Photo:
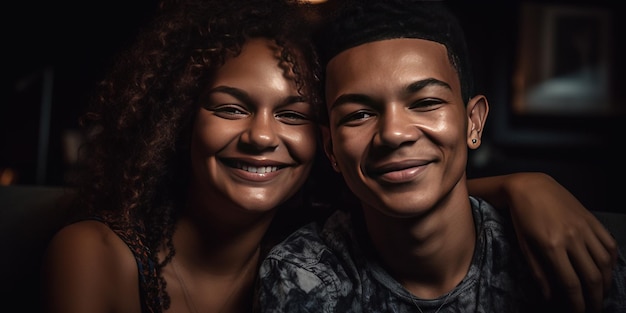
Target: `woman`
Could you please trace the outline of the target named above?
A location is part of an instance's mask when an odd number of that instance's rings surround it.
[[[315,179],[307,180],[308,173],[320,174],[326,171],[325,163],[316,162],[316,119],[319,106],[318,77],[314,51],[308,41],[305,8],[284,0],[224,1],[163,1],[154,23],[139,36],[136,43],[120,60],[103,83],[92,109],[86,116],[94,137],[85,148],[86,175],[78,185],[80,198],[77,206],[83,218],[58,232],[50,244],[45,263],[45,305],[48,312],[249,312],[253,302],[253,286],[259,261],[273,242],[317,213],[304,207],[329,197],[313,197],[332,189],[332,183]],[[496,188],[484,181],[480,186],[494,193],[493,197],[502,197],[500,179]],[[569,212],[569,207],[558,207],[555,212]],[[270,227],[272,222],[281,221],[280,227]],[[550,191],[545,191],[545,197],[551,200]],[[300,220],[289,220],[296,215]]]

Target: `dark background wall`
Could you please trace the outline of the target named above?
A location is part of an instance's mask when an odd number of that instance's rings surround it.
[[[6,4],[0,29],[2,44],[0,98],[0,170],[4,169],[4,182],[11,181],[15,184],[64,185],[66,171],[71,169],[71,155],[66,156],[63,138],[78,128],[78,117],[82,113],[94,87],[117,52],[132,40],[138,27],[156,6],[156,0],[134,0],[130,1],[112,0],[108,1],[65,2],[51,1],[13,1]]]
[[[577,196],[587,206],[593,209],[620,212],[626,212],[625,207],[618,205],[624,185],[625,153],[622,145],[626,132],[625,97],[622,77],[626,67],[623,59],[625,38],[621,29],[624,29],[624,17],[620,15],[616,5],[607,1],[502,1],[482,6],[473,1],[452,1],[453,6],[465,27],[473,56],[478,86],[488,97],[491,110],[486,124],[484,143],[479,150],[475,151],[469,169],[469,175],[479,176],[524,171],[541,171],[550,174]],[[515,69],[521,47],[519,43],[521,23],[520,15],[522,4],[527,2],[551,5],[586,12],[599,9],[608,11],[609,23],[608,46],[611,65],[609,69],[612,111],[600,114],[591,113],[571,114],[517,114],[512,110]]]
[[[138,27],[155,8],[156,0],[140,0],[126,1],[115,0],[104,2],[90,2],[74,4],[32,3],[8,4],[2,24],[3,57],[0,108],[0,182],[29,185],[63,185],[68,172],[72,170],[72,150],[65,152],[69,135],[78,128],[78,117],[83,111],[95,84],[101,78],[112,57],[133,38]],[[624,65],[624,40],[620,36],[624,18],[620,16],[616,1],[540,1],[545,4],[563,4],[585,10],[599,8],[609,10],[611,19],[610,34],[612,103],[614,111],[604,114],[517,114],[512,109],[513,90],[512,86],[519,50],[521,0],[495,2],[448,0],[451,7],[458,15],[465,26],[470,45],[479,90],[488,96],[491,108],[481,148],[470,155],[469,176],[480,176],[525,171],[542,171],[551,175],[572,192],[589,208],[597,210],[626,212],[624,208],[615,206],[623,186],[624,167],[623,137],[626,133],[624,89],[620,86]]]

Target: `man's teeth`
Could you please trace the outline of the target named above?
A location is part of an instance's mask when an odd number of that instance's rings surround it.
[[[257,167],[245,165],[244,164],[241,168],[246,171],[253,173],[257,173],[262,174],[277,171],[279,167],[273,166],[261,167]]]

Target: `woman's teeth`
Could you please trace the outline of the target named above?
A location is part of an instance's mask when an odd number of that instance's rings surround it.
[[[258,167],[244,165],[240,167],[245,171],[247,171],[253,173],[257,173],[262,174],[270,172],[273,172],[278,170],[278,167],[274,166]]]

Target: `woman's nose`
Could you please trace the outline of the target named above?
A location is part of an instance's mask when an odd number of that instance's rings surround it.
[[[278,140],[276,120],[274,117],[273,113],[265,112],[256,112],[251,118],[251,122],[247,131],[242,134],[241,139],[242,142],[259,150],[274,149],[278,146]]]

